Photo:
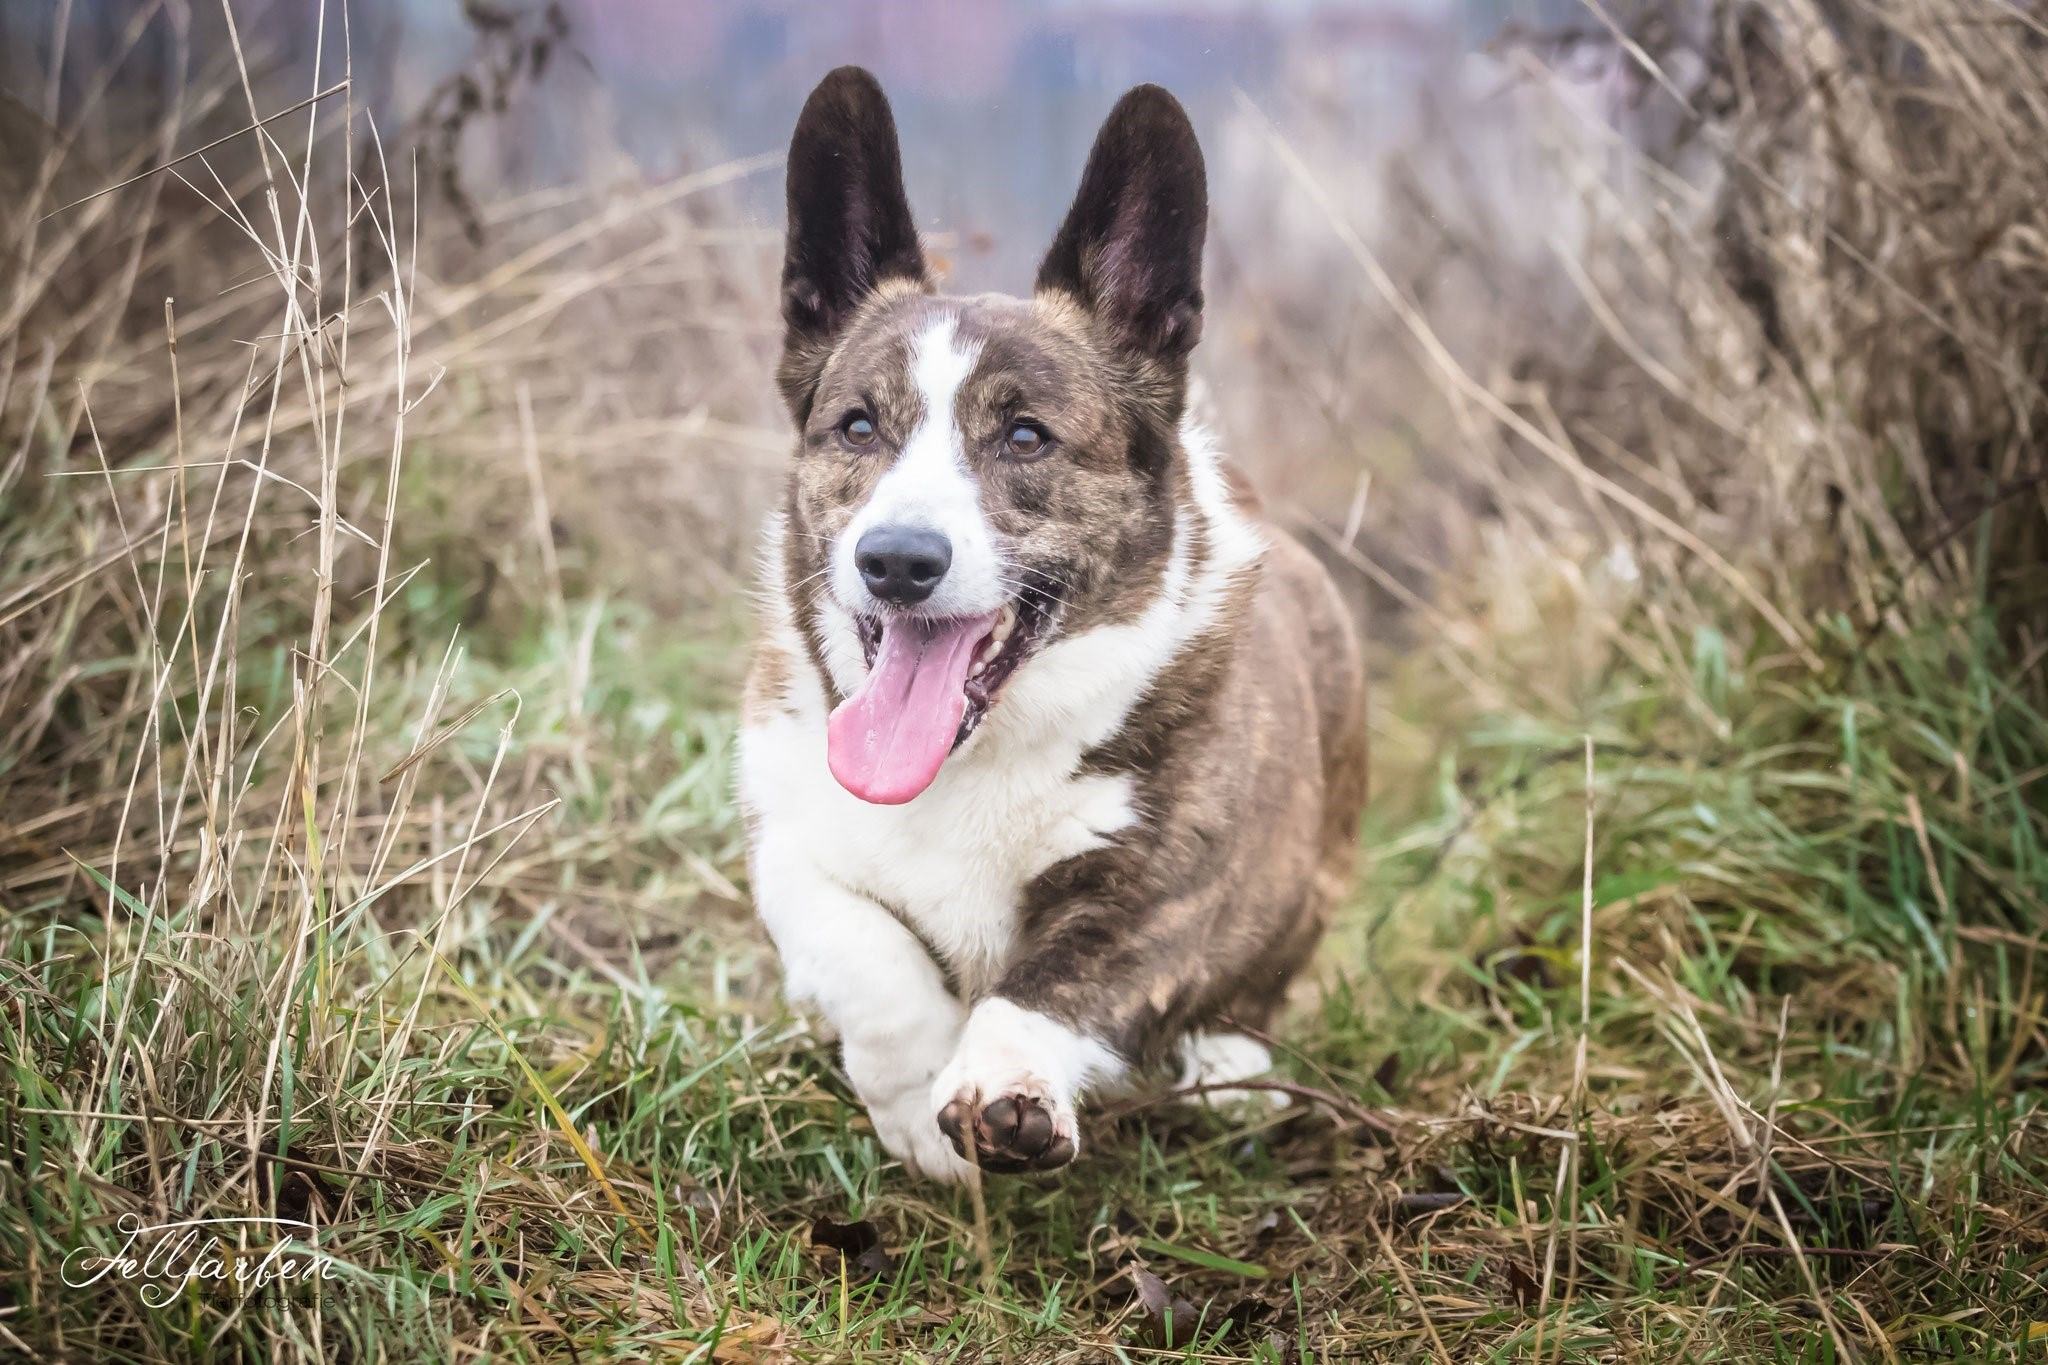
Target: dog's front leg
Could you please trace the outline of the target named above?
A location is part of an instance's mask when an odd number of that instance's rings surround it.
[[[1086,1029],[999,994],[977,1002],[968,1018],[958,1050],[931,1087],[928,1113],[936,1110],[937,1126],[958,1153],[988,1171],[1003,1173],[1050,1169],[1070,1163],[1080,1148],[1076,1105],[1087,1089],[1116,1079],[1128,1069],[1120,1056]]]
[[[1163,953],[1152,942],[1144,912],[1097,906],[1068,906],[1043,927],[990,993],[970,1012],[958,1049],[932,1086],[930,1107],[956,1151],[990,1171],[1045,1170],[1066,1164],[1079,1152],[1078,1102],[1090,1090],[1120,1081],[1130,1071],[1130,1058],[1178,1013],[1203,971],[1198,953]]]
[[[968,1167],[934,1123],[928,1100],[933,1078],[955,1052],[966,1012],[921,942],[882,905],[850,891],[814,868],[799,850],[764,842],[755,857],[753,878],[757,908],[781,956],[789,998],[814,1004],[840,1035],[844,1065],[885,1149],[912,1169],[945,1181],[962,1179]]]

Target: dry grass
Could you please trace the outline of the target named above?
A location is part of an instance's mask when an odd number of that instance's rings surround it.
[[[1300,1105],[1233,1118],[1162,1099],[1104,1112],[1071,1178],[991,1186],[986,1207],[909,1182],[882,1158],[823,1045],[783,1015],[745,913],[726,769],[747,540],[785,445],[767,394],[774,250],[724,199],[746,162],[671,181],[473,205],[483,249],[337,93],[165,173],[45,216],[260,116],[238,64],[193,61],[189,102],[89,184],[62,143],[26,165],[7,237],[0,400],[0,1343],[43,1359],[905,1358],[1130,1359],[2022,1359],[2038,1352],[2048,1209],[2042,936],[2048,917],[2042,341],[2048,334],[2048,43],[2030,10],[1965,0],[1835,10],[1780,0],[1719,10],[1696,69],[1632,17],[1634,80],[1693,115],[1662,161],[1558,162],[1593,231],[1559,266],[1579,294],[1585,345],[1508,330],[1479,351],[1378,235],[1354,228],[1323,158],[1245,109],[1243,125],[1347,267],[1326,316],[1260,311],[1252,280],[1219,294],[1234,387],[1282,396],[1268,439],[1344,453],[1317,477],[1371,496],[1298,508],[1312,539],[1384,597],[1372,875],[1281,1048]],[[65,1256],[118,1245],[122,1218],[295,1218],[342,1269],[319,1293],[65,1284]],[[1322,328],[1354,337],[1360,310],[1404,349],[1373,364],[1426,377],[1395,424],[1353,403]]]

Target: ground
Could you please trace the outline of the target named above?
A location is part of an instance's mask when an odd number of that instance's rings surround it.
[[[1297,1103],[1217,1112],[1163,1094],[1105,1105],[1088,1119],[1085,1156],[1057,1177],[991,1179],[980,1197],[911,1180],[880,1151],[825,1042],[776,1004],[771,962],[747,915],[728,787],[730,641],[660,655],[637,648],[660,624],[628,609],[573,603],[564,618],[603,617],[579,709],[561,697],[561,641],[541,633],[469,683],[484,698],[516,679],[534,735],[502,759],[563,803],[524,837],[545,851],[544,879],[505,868],[424,941],[350,908],[300,942],[274,935],[223,973],[192,916],[7,935],[9,1100],[39,1179],[4,1178],[18,1306],[0,1325],[39,1352],[141,1359],[289,1349],[356,1359],[691,1357],[1126,1359],[2022,1359],[2040,1334],[2044,1141],[2030,1095],[2044,1063],[2034,941],[1953,903],[1962,893],[2039,904],[2041,864],[1998,874],[1956,814],[1988,804],[2010,838],[2038,828],[2017,753],[2044,753],[2039,717],[1937,710],[1905,693],[1851,698],[1789,657],[1727,678],[1715,714],[1677,724],[1724,740],[1691,754],[1659,752],[1640,697],[1594,712],[1591,900],[1581,878],[1588,809],[1583,741],[1481,726],[1430,784],[1387,791],[1363,834],[1371,868],[1276,1043]],[[243,1308],[191,1286],[172,1312],[59,1286],[52,1268],[120,1211],[179,1206],[173,1190],[234,1192],[249,1171],[262,1208],[311,1220],[346,1270],[314,1303],[300,1290]],[[162,1091],[75,1101],[102,1056],[103,1012],[155,1037]],[[261,1078],[290,1134],[197,1116],[199,1097]],[[1902,790],[1900,764],[1974,746],[1947,789]],[[481,715],[458,736],[479,768],[492,762],[498,725]],[[271,1013],[286,961],[299,967],[286,1027]],[[1831,812],[1794,838],[1782,812],[1809,801]],[[1397,672],[1381,708],[1413,704]]]

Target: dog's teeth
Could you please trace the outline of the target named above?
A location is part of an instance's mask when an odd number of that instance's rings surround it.
[[[1009,637],[1016,623],[1016,611],[1014,605],[1006,605],[991,633],[991,638],[998,646]]]
[[[996,658],[1001,653],[1003,646],[1001,639],[997,638],[991,638],[987,645],[983,648],[979,655],[973,671],[977,673]]]

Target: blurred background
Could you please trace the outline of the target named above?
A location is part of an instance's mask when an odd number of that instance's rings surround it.
[[[1208,271],[1212,315],[1201,367],[1235,382],[1209,386],[1234,452],[1270,477],[1269,490],[1342,524],[1367,469],[1413,459],[1419,418],[1397,326],[1341,281],[1357,274],[1328,220],[1333,206],[1428,300],[1447,340],[1477,364],[1503,360],[1507,336],[1557,326],[1544,345],[1569,349],[1587,324],[1555,255],[1584,251],[1585,206],[1554,167],[1560,146],[1621,167],[1634,146],[1668,151],[1684,113],[1570,0],[1453,4],[1382,0],[1266,5],[1138,3],[606,4],[366,0],[347,9],[295,2],[235,6],[234,27],[259,107],[280,108],[351,69],[348,100],[378,131],[393,193],[455,230],[425,238],[427,269],[453,271],[642,188],[708,172],[719,184],[687,196],[674,217],[693,220],[704,278],[632,272],[589,251],[594,294],[531,331],[605,314],[607,363],[527,372],[550,460],[577,460],[601,484],[613,468],[631,485],[618,518],[646,511],[645,483],[696,479],[691,453],[631,423],[693,411],[714,419],[692,445],[727,472],[713,479],[714,504],[683,541],[669,524],[648,537],[667,558],[657,579],[690,576],[673,552],[698,546],[728,566],[773,487],[780,418],[765,380],[777,337],[761,291],[772,287],[781,214],[778,157],[805,93],[831,65],[859,61],[879,73],[897,109],[912,200],[949,288],[1023,290],[1068,201],[1096,126],[1117,95],[1140,80],[1169,85],[1194,112],[1210,163],[1214,217]],[[0,14],[0,81],[27,136],[48,116],[73,130],[63,174],[67,188],[113,172],[186,86],[239,81],[223,11],[74,0]],[[1321,166],[1320,205],[1272,154],[1277,133]],[[247,102],[220,98],[192,112],[193,131],[226,129]],[[1677,78],[1696,84],[1698,57],[1680,50]],[[1435,558],[1432,530],[1402,552]],[[168,189],[174,205],[202,192]]]
[[[546,93],[505,112],[498,135],[477,137],[497,189],[528,189],[628,171],[657,178],[731,157],[779,151],[805,92],[831,66],[855,62],[876,71],[891,94],[904,135],[906,170],[927,229],[978,241],[991,269],[1006,278],[1035,264],[1032,251],[1049,236],[1101,114],[1122,90],[1144,80],[1168,85],[1211,128],[1229,115],[1240,91],[1282,118],[1340,111],[1368,146],[1384,149],[1411,136],[1431,96],[1461,105],[1481,93],[1488,77],[1464,60],[1507,30],[1575,25],[1579,7],[1566,0],[1300,0],[1272,5],[1207,3],[870,0],[821,8],[802,4],[565,0],[542,25],[560,39]],[[251,3],[237,17],[267,87],[301,94],[324,38],[328,63],[351,44],[361,107],[387,127],[409,118],[472,60],[480,29],[532,23],[521,5],[434,0],[363,0],[323,28],[318,4]],[[85,94],[100,63],[119,55],[125,76],[112,99],[148,120],[177,85],[179,61],[165,24],[131,36],[132,2],[72,0],[60,33],[48,5],[14,7],[1,21],[5,90],[33,108],[43,106],[59,43],[69,58],[55,98],[69,112]],[[780,218],[773,178],[746,205],[769,225]],[[199,45],[217,51],[221,17],[198,8]]]

